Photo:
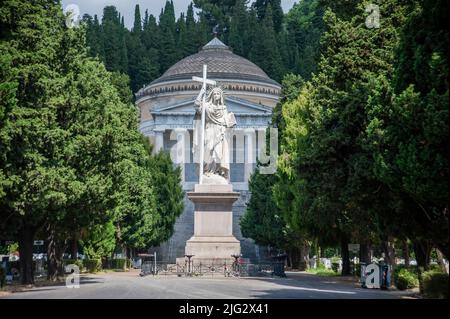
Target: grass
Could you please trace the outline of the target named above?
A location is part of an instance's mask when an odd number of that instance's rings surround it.
[[[306,270],[306,272],[314,274],[320,276],[336,276],[339,274],[330,269],[322,268],[322,267],[320,268],[310,268]]]

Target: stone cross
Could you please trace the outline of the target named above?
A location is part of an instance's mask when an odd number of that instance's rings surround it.
[[[202,184],[203,174],[204,149],[204,137],[205,125],[206,93],[207,84],[212,85],[216,85],[216,81],[211,80],[207,79],[207,66],[205,63],[203,66],[203,77],[201,78],[194,76],[192,78],[193,81],[201,82],[202,84],[203,95],[202,104],[201,127],[200,151],[200,157],[199,180],[199,184]]]

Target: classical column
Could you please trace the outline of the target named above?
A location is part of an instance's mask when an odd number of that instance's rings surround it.
[[[248,183],[249,178],[253,171],[254,165],[256,162],[256,148],[255,150],[256,144],[256,136],[255,129],[253,128],[246,128],[244,131],[245,140],[246,140],[245,150],[246,150],[245,154],[246,154],[244,166],[244,183]]]
[[[190,151],[190,140],[188,135],[189,133],[186,128],[176,128],[171,132],[170,139],[172,140],[176,140],[177,142],[171,151],[171,155],[173,162],[180,165],[182,182],[185,183],[185,163],[190,162],[189,149]]]
[[[155,147],[154,152],[158,152],[163,149],[164,149],[164,140],[163,136],[164,130],[154,130],[155,136]]]

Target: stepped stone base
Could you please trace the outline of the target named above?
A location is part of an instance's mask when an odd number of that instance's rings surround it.
[[[214,260],[224,260],[233,261],[232,255],[237,255],[241,254],[240,241],[233,236],[232,204],[239,198],[240,194],[232,191],[232,185],[204,185],[195,185],[194,192],[188,192],[188,197],[194,204],[194,235],[186,242],[185,255],[192,255],[192,261],[197,262],[201,260],[204,262],[210,262]],[[184,258],[177,258],[177,261],[183,259]]]
[[[215,237],[211,236],[205,237],[198,237],[194,236],[187,241],[185,251],[187,255],[194,255],[193,259],[229,259],[233,255],[240,255],[240,243],[234,236],[222,237]]]

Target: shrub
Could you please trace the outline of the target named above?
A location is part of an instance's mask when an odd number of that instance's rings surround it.
[[[102,263],[100,258],[96,259],[87,259],[83,260],[83,265],[89,273],[90,271],[91,273],[100,271],[102,268]]]
[[[114,269],[122,269],[122,270],[126,268],[126,266],[127,260],[124,258],[118,258],[116,259],[112,259],[111,262],[111,268]]]
[[[443,272],[443,271],[440,265],[436,264],[432,264],[429,266],[429,270],[432,271],[439,272]]]
[[[339,266],[340,262],[339,264],[340,259],[337,257],[332,257],[331,260],[331,267],[334,272],[338,272],[339,270]]]
[[[417,275],[413,272],[404,267],[403,267],[398,270],[397,269],[394,271],[393,278],[394,283],[396,287],[400,290],[410,289],[418,286],[419,285],[419,281]]]
[[[449,275],[440,271],[433,270],[422,273],[421,278],[423,290],[423,293],[426,298],[433,298],[448,299]]]

